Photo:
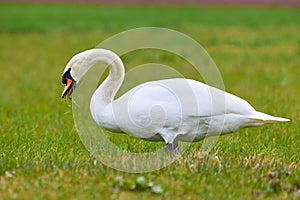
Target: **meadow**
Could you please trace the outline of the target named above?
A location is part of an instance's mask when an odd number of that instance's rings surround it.
[[[159,7],[145,6],[52,5],[0,4],[0,83],[1,89],[0,106],[0,199],[7,199],[188,199],[300,199],[300,124],[299,120],[300,108],[299,100],[300,48],[300,9],[276,8],[228,8],[163,6]],[[60,96],[62,91],[61,74],[66,64],[73,55],[83,50],[93,48],[108,37],[131,28],[153,26],[169,28],[185,33],[200,43],[209,53],[218,67],[222,75],[226,90],[247,100],[260,111],[292,119],[290,123],[273,124],[262,127],[244,129],[233,134],[220,137],[217,143],[207,156],[197,153],[203,142],[193,143],[185,154],[168,167],[150,173],[134,174],[120,172],[105,166],[95,159],[84,147],[74,127],[71,103],[62,101]],[[123,57],[127,71],[139,63],[155,61],[166,62],[182,72],[186,77],[193,78],[193,71],[188,68],[179,68],[180,60],[160,54],[147,54],[143,52]],[[139,140],[125,135],[119,135],[111,133],[109,138],[122,148],[135,151],[143,147],[145,152],[159,144]]]

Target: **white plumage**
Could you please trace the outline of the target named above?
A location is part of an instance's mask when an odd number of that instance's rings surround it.
[[[268,123],[289,121],[289,119],[281,118],[258,112],[246,101],[236,96],[194,80],[181,78],[160,80],[145,83],[135,87],[117,99],[114,98],[124,79],[124,67],[122,62],[116,54],[108,50],[102,49],[93,49],[85,51],[74,56],[69,62],[64,70],[63,81],[66,85],[62,95],[64,97],[71,91],[70,98],[72,95],[75,85],[91,66],[98,62],[103,62],[109,65],[110,71],[108,76],[95,92],[91,100],[90,109],[93,119],[101,126],[109,130],[116,132],[123,132],[145,140],[158,141],[165,141],[168,147],[176,145],[178,141],[198,141],[208,136],[230,133],[245,127],[258,126]]]

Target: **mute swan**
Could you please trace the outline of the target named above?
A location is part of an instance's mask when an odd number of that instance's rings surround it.
[[[114,132],[121,132],[129,134],[142,139],[153,141],[164,141],[166,144],[166,149],[172,149],[177,147],[178,141],[198,141],[208,136],[230,133],[246,127],[257,126],[269,123],[278,122],[286,122],[291,120],[273,116],[256,111],[248,102],[236,96],[205,84],[194,80],[179,78],[154,81],[142,84],[135,87],[117,99],[114,98],[122,83],[124,78],[124,67],[122,61],[116,54],[111,51],[102,49],[87,50],[76,55],[69,61],[64,70],[62,77],[62,83],[66,85],[62,93],[62,98],[68,96],[71,100],[76,85],[91,66],[98,62],[103,62],[109,65],[110,74],[97,89],[91,98],[90,107],[90,111],[93,118],[100,126]]]

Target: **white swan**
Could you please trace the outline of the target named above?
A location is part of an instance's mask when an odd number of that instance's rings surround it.
[[[194,80],[178,78],[161,80],[144,83],[135,87],[117,99],[114,98],[124,79],[124,67],[120,58],[114,53],[108,50],[102,49],[94,49],[85,51],[74,56],[66,66],[62,76],[62,82],[66,85],[61,97],[72,96],[76,85],[91,66],[98,62],[103,62],[109,65],[110,72],[108,76],[98,88],[93,95],[90,104],[90,109],[93,119],[101,126],[114,132],[121,132],[129,134],[142,139],[154,141],[165,141],[166,145],[166,149],[177,148],[177,141],[198,141],[208,136],[230,133],[245,127],[258,126],[268,123],[290,121],[289,119],[281,118],[258,112],[246,101],[236,96]]]

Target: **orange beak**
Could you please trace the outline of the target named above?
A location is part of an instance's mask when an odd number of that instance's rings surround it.
[[[74,89],[75,91],[75,85],[76,87],[75,81],[69,78],[66,78],[67,81],[65,85],[64,89],[62,93],[62,98],[66,98],[64,97],[68,95],[66,94],[69,94],[69,98],[71,99],[73,95]]]

